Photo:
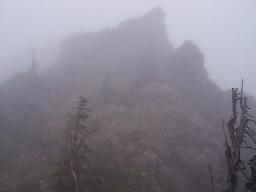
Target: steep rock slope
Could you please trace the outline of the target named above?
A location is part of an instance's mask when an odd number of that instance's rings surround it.
[[[228,94],[224,92],[211,81],[204,66],[204,58],[198,47],[189,40],[178,48],[174,48],[168,39],[164,23],[164,12],[159,8],[155,8],[144,16],[123,22],[116,28],[103,30],[96,33],[77,34],[65,39],[57,64],[47,71],[40,74],[35,71],[31,71],[18,75],[0,86],[1,149],[1,180],[14,183],[23,177],[26,172],[26,179],[35,174],[39,166],[44,166],[58,148],[61,131],[65,125],[65,117],[68,111],[72,109],[74,99],[82,95],[89,99],[91,111],[90,126],[99,129],[91,144],[104,140],[110,140],[119,148],[126,153],[131,164],[148,165],[152,171],[160,191],[206,191],[210,189],[208,181],[208,164],[213,164],[217,171],[222,172],[223,164],[223,140],[220,125],[221,118],[225,118],[228,113],[229,108]]]

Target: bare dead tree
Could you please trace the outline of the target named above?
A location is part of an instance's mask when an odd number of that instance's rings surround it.
[[[254,144],[256,144],[256,141],[254,137],[255,133],[250,127],[249,125],[251,121],[256,121],[252,117],[254,116],[249,113],[249,109],[246,95],[244,93],[244,84],[242,80],[241,90],[236,89],[232,88],[232,115],[230,119],[227,124],[227,129],[228,135],[225,131],[225,126],[224,121],[222,126],[225,134],[225,155],[227,166],[227,187],[224,192],[236,192],[238,188],[239,181],[238,180],[238,173],[241,172],[248,179],[248,175],[246,171],[246,167],[245,163],[241,159],[241,151],[244,147],[241,145],[246,142],[245,138],[247,137],[251,139]]]

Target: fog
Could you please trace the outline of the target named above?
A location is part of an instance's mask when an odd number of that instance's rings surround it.
[[[255,66],[256,26],[255,0],[105,0],[0,0],[0,192],[102,192],[136,192],[174,192],[255,191],[256,187],[256,99],[243,92],[256,96],[255,79]],[[242,77],[245,81],[245,86],[240,86]]]
[[[198,45],[205,56],[205,61],[209,74],[210,78],[223,88],[227,89],[238,85],[241,78],[245,78],[247,90],[256,96],[256,88],[254,87],[255,77],[255,68],[256,58],[254,53],[256,49],[256,15],[255,10],[256,2],[252,0],[195,0],[191,1],[185,0],[113,0],[104,1],[96,0],[92,1],[86,0],[42,0],[0,0],[0,82],[10,77],[15,73],[25,70],[30,64],[31,60],[32,48],[36,49],[38,60],[42,69],[44,69],[55,62],[58,52],[59,43],[67,36],[79,32],[96,31],[102,28],[115,26],[119,22],[129,18],[139,16],[156,6],[162,7],[166,13],[166,23],[170,41],[177,47],[185,40],[190,39]]]

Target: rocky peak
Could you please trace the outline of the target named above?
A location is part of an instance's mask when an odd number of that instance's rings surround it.
[[[221,141],[222,137],[218,136],[219,118],[216,114],[217,112],[221,117],[224,110],[217,106],[224,106],[221,90],[216,85],[210,85],[204,63],[203,56],[198,47],[190,41],[186,41],[183,45],[174,50],[168,39],[164,23],[164,12],[159,8],[155,8],[143,16],[123,22],[118,27],[111,29],[89,34],[77,34],[67,39],[64,43],[58,64],[49,71],[39,74],[39,83],[34,86],[27,81],[26,75],[10,80],[10,83],[0,87],[0,114],[6,120],[0,127],[7,132],[2,138],[6,138],[2,145],[13,159],[7,161],[11,167],[16,162],[23,162],[21,167],[16,166],[16,170],[1,170],[3,175],[22,173],[22,170],[26,171],[26,167],[30,167],[30,157],[37,153],[44,144],[44,137],[49,138],[51,153],[54,153],[55,147],[63,127],[65,115],[70,109],[74,98],[82,95],[88,98],[91,109],[90,127],[98,129],[97,136],[103,142],[107,137],[122,141],[122,134],[128,142],[122,145],[129,156],[129,162],[146,159],[150,164],[160,166],[156,171],[159,181],[158,186],[164,186],[162,191],[207,191],[207,168],[208,162],[219,162],[219,154],[222,150]],[[20,146],[25,149],[33,147],[33,149],[24,151],[10,148],[10,146]],[[36,169],[28,169],[28,173],[36,172]],[[29,143],[23,141],[30,141],[33,134],[33,142]],[[17,179],[21,179],[24,175],[18,175]],[[137,157],[130,157],[132,152]],[[17,136],[16,132],[22,136]]]
[[[162,19],[165,18],[165,13],[162,8],[158,6],[159,7],[156,7],[149,11],[146,15],[147,16],[149,16]]]
[[[119,24],[118,27],[111,29],[103,30],[96,33],[77,34],[70,37],[64,42],[59,61],[55,71],[57,71],[65,75],[65,79],[73,78],[71,80],[83,81],[88,83],[92,82],[94,86],[101,84],[106,75],[112,76],[113,81],[118,83],[114,87],[130,87],[132,82],[140,77],[144,67],[150,65],[150,68],[157,70],[158,67],[163,66],[167,63],[167,59],[174,51],[172,44],[169,42],[164,20],[164,13],[161,8],[155,8],[142,16],[125,21]],[[95,79],[95,74],[97,74],[97,79]]]
[[[176,81],[185,81],[200,85],[203,83],[208,82],[208,74],[204,64],[204,57],[197,45],[192,42],[192,41],[188,40],[183,43],[180,47],[176,48],[176,49],[171,60],[171,64],[169,66],[169,75],[172,79],[176,79]]]
[[[161,44],[165,46],[169,46],[169,42],[165,24],[165,15],[162,9],[158,7],[153,9],[144,15],[139,17],[128,20],[123,22],[119,24],[119,30],[123,32],[125,30],[124,34],[131,35],[136,38],[135,41],[139,40],[149,42],[148,47],[151,44],[155,43]],[[148,44],[143,43],[146,45]]]

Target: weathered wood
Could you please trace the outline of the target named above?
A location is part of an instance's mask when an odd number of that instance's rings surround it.
[[[228,134],[226,134],[225,129],[225,123],[221,123],[224,131],[225,141],[225,155],[227,167],[227,187],[225,192],[236,192],[238,188],[239,181],[238,180],[238,172],[244,173],[241,166],[245,167],[241,159],[241,151],[244,147],[242,145],[245,141],[245,137],[248,136],[256,145],[256,140],[254,136],[254,131],[249,127],[248,122],[250,122],[252,117],[248,112],[249,107],[248,107],[246,94],[245,96],[244,92],[244,82],[242,81],[240,93],[237,89],[232,88],[232,115],[230,119],[227,124]],[[249,146],[246,148],[254,148]],[[239,106],[239,110],[237,109]]]

